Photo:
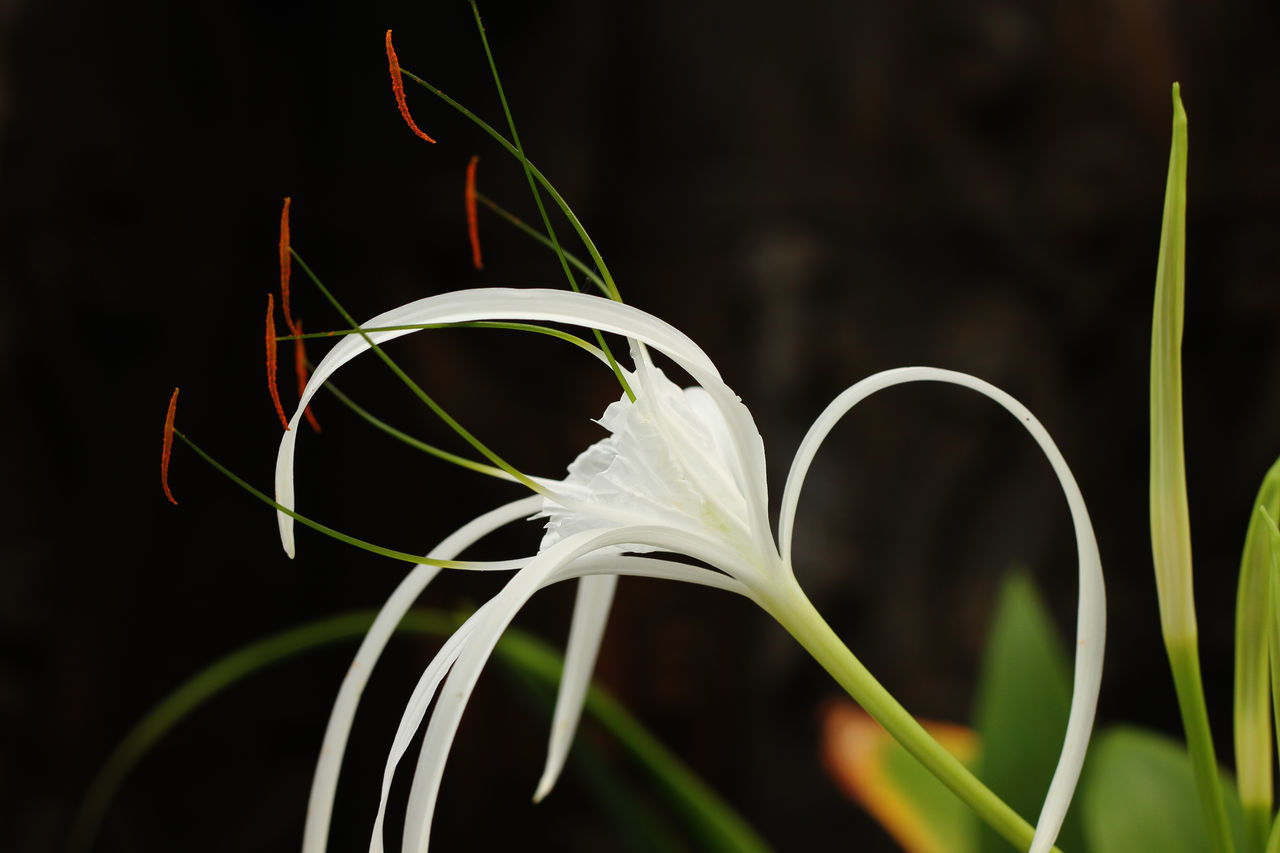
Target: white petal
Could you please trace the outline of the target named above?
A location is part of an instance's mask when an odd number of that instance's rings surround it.
[[[749,557],[743,563],[776,565],[776,551],[771,547],[767,556],[755,555],[755,542],[748,529],[749,503],[734,469],[733,446],[721,413],[701,386],[682,389],[648,362],[645,352],[636,352],[637,370],[628,377],[637,399],[622,398],[609,406],[599,422],[610,434],[590,446],[569,467],[567,477],[551,488],[541,514],[548,518],[542,548],[574,533],[610,527],[649,525],[683,529],[720,538]]]
[[[428,724],[409,797],[403,846],[404,853],[424,853],[428,848],[432,815],[445,765],[461,716],[484,666],[505,629],[535,591],[547,585],[582,575],[590,565],[587,554],[634,541],[689,554],[688,545],[700,550],[704,545],[694,537],[657,528],[627,528],[578,534],[568,538],[536,556],[525,569],[521,570],[454,635],[427,669],[433,678],[451,663],[453,667]],[[413,715],[420,721],[424,695],[429,703],[425,672],[420,691],[416,689],[397,736],[384,778],[388,783],[405,745],[412,737]],[[380,843],[381,811],[374,840]],[[465,632],[460,650],[453,640]],[[690,571],[711,574],[704,569],[686,566]],[[644,565],[663,561],[643,560]],[[435,684],[428,686],[434,694]]]
[[[568,323],[628,336],[665,352],[701,385],[721,411],[739,463],[733,470],[741,471],[751,487],[742,489],[750,501],[751,530],[762,553],[772,549],[766,511],[767,500],[763,446],[753,420],[723,380],[706,354],[683,333],[661,320],[635,308],[600,297],[558,290],[493,288],[457,291],[415,301],[372,318],[365,326],[463,322],[482,320],[521,320]],[[275,480],[276,500],[290,509],[294,509],[293,459],[299,423],[307,404],[318,389],[338,368],[369,348],[362,336],[344,336],[315,368],[291,421],[291,429],[283,434],[278,455]],[[282,544],[291,557],[294,553],[293,520],[286,514],[278,513]],[[411,333],[407,330],[368,333],[378,344]]]
[[[571,565],[573,576],[582,577],[598,574],[613,574],[676,581],[704,586],[740,595],[755,600],[753,592],[745,585],[733,577],[714,570],[659,558],[615,554],[610,549],[602,548],[598,552],[574,561]]]
[[[553,714],[547,754],[544,770],[533,797],[534,802],[540,801],[551,791],[565,764],[581,715],[617,584],[617,575],[597,575],[580,578],[555,707]]]
[[[478,625],[492,620],[495,614],[502,616],[493,606],[496,599],[492,599],[479,608],[450,636],[424,671],[413,691],[404,711],[385,764],[379,805],[371,834],[370,853],[383,853],[383,827],[386,807],[395,770],[421,724],[440,684],[451,667],[455,664]]]
[[[329,718],[312,784],[302,847],[304,853],[321,853],[326,849],[333,803],[345,748],[362,693],[383,650],[399,623],[427,585],[440,571],[439,567],[420,564],[408,573],[383,606],[366,635],[342,683]],[[438,559],[451,559],[485,535],[506,524],[523,518],[540,504],[540,498],[532,496],[514,502],[477,517],[441,542],[428,556]]]
[[[795,512],[803,481],[820,444],[842,416],[860,401],[883,388],[914,381],[938,381],[974,389],[1000,404],[1018,419],[1035,439],[1053,467],[1068,502],[1075,529],[1079,564],[1079,590],[1076,658],[1072,702],[1062,751],[1039,818],[1030,853],[1045,853],[1050,850],[1060,830],[1083,764],[1096,710],[1101,678],[1105,635],[1105,593],[1099,552],[1084,500],[1065,460],[1042,424],[1016,399],[986,382],[963,373],[927,367],[911,367],[885,371],[862,380],[839,395],[815,421],[796,453],[783,493],[779,524],[780,553],[789,566]]]

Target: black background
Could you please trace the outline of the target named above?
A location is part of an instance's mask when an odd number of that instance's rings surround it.
[[[1152,287],[1168,149],[1170,81],[1181,80],[1191,123],[1186,372],[1187,448],[1204,664],[1221,757],[1229,759],[1232,621],[1237,556],[1256,483],[1280,447],[1277,92],[1277,6],[1262,2],[694,2],[608,3],[487,4],[485,19],[527,149],[588,224],[629,302],[660,315],[698,340],[753,411],[768,446],[775,502],[792,452],[810,421],[843,387],[880,368],[924,363],[975,372],[1024,400],[1056,436],[1091,506],[1109,583],[1111,631],[1099,719],[1178,728],[1159,637],[1146,524],[1146,392]],[[471,270],[462,209],[463,168],[479,152],[481,188],[528,219],[535,215],[517,164],[441,103],[411,87],[410,106],[435,147],[405,130],[389,89],[382,35],[393,26],[402,63],[497,123],[501,116],[466,3],[177,3],[0,2],[0,848],[55,851],[86,782],[129,725],[192,672],[245,642],[308,619],[381,602],[403,569],[304,532],[295,562],[280,553],[272,514],[179,447],[171,471],[179,508],[165,503],[157,479],[161,424],[171,388],[182,386],[179,426],[256,485],[268,487],[279,430],[262,383],[262,302],[276,283],[276,231],[281,197],[293,196],[294,244],[358,317],[443,290],[486,285],[563,285],[554,258],[491,216],[481,218],[488,268]],[[809,479],[797,537],[796,574],[838,631],[912,711],[965,720],[997,582],[1015,564],[1033,571],[1065,636],[1074,629],[1075,559],[1068,514],[1047,464],[1009,416],[966,391],[924,386],[893,391],[860,407],[835,434]],[[877,828],[828,784],[818,763],[817,706],[839,691],[763,613],[722,593],[624,580],[599,667],[602,680],[783,850],[892,849]],[[297,848],[314,751],[350,650],[340,648],[250,679],[193,716],[130,776],[103,828],[100,850],[284,850]],[[392,349],[439,400],[521,469],[553,476],[600,433],[589,423],[618,392],[609,375],[557,342],[481,330],[424,335]],[[619,849],[612,827],[573,776],[542,806],[528,804],[543,757],[543,722],[499,677],[483,678],[447,771],[433,839],[440,849]],[[515,491],[418,456],[368,429],[323,396],[315,407],[326,431],[300,438],[300,509],[354,534],[416,552]],[[431,643],[399,641],[372,682],[341,797],[333,850],[363,849],[388,738]],[[344,385],[388,420],[428,439],[454,440],[374,363],[348,367]],[[560,643],[573,596],[562,588],[539,595],[519,624]],[[491,595],[498,579],[449,576],[427,592],[428,604],[462,607]],[[294,307],[313,330],[339,322],[297,276]],[[479,550],[503,556],[534,548],[536,528]]]

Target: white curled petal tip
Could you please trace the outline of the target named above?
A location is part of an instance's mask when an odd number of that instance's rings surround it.
[[[930,367],[909,367],[883,371],[860,381],[835,398],[812,425],[796,453],[784,489],[779,520],[779,549],[784,561],[789,565],[795,515],[803,482],[818,449],[833,427],[852,407],[877,391],[907,382],[932,381],[964,386],[983,394],[1009,411],[1035,439],[1057,475],[1072,516],[1078,553],[1079,587],[1074,683],[1067,728],[1060,757],[1036,826],[1030,853],[1048,853],[1057,837],[1080,775],[1092,729],[1100,688],[1105,640],[1105,591],[1098,546],[1083,497],[1065,459],[1042,424],[1015,398],[987,382],[962,373]]]
[[[545,766],[533,797],[533,802],[540,802],[553,788],[563,769],[579,723],[617,584],[617,575],[593,575],[579,579],[576,599],[552,723]]]

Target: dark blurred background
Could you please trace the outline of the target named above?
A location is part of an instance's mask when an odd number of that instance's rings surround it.
[[[768,446],[775,506],[792,452],[814,415],[846,385],[883,368],[922,363],[974,372],[1019,396],[1054,433],[1090,503],[1107,572],[1112,630],[1099,718],[1179,731],[1156,615],[1147,530],[1147,375],[1152,291],[1169,141],[1169,83],[1180,79],[1191,125],[1186,371],[1187,450],[1204,668],[1221,757],[1228,761],[1235,571],[1253,491],[1280,447],[1280,166],[1276,3],[804,0],[788,4],[724,1],[623,3],[487,3],[486,23],[527,149],[588,225],[629,302],[668,319],[700,342],[753,411]],[[536,215],[517,164],[441,103],[411,86],[410,109],[440,144],[428,147],[405,130],[389,88],[382,36],[393,26],[401,62],[496,123],[502,118],[466,3],[188,3],[4,0],[0,5],[0,849],[60,850],[74,805],[110,749],[142,714],[199,667],[253,639],[308,619],[381,603],[404,568],[303,532],[295,562],[281,554],[273,514],[179,446],[170,478],[180,507],[166,504],[156,476],[165,403],[180,384],[179,426],[251,482],[268,489],[279,430],[262,381],[262,303],[275,285],[280,198],[292,195],[294,245],[358,317],[428,294],[482,285],[563,285],[555,259],[493,216],[481,216],[487,269],[471,269],[462,202],[464,165],[479,153],[481,189],[529,220]],[[802,502],[795,563],[802,583],[855,653],[917,714],[965,721],[998,581],[1015,565],[1032,571],[1065,637],[1074,632],[1075,556],[1068,511],[1036,446],[999,408],[961,389],[914,386],[883,394],[853,412],[824,449]],[[723,594],[676,585],[624,580],[599,665],[600,678],[783,851],[893,848],[879,829],[829,783],[818,764],[818,705],[840,691],[763,612]],[[99,850],[296,850],[315,750],[352,647],[341,647],[248,679],[186,721],[129,777],[103,827]],[[590,422],[618,392],[610,376],[570,347],[495,331],[420,334],[392,349],[451,411],[525,471],[554,475],[601,433]],[[627,850],[576,775],[539,807],[528,804],[542,763],[545,721],[494,671],[481,680],[446,774],[434,838],[439,849]],[[517,493],[403,449],[322,396],[315,407],[325,432],[300,437],[300,509],[343,530],[404,550],[423,551],[464,520]],[[371,683],[340,796],[333,850],[363,849],[390,733],[433,644],[398,640]],[[373,362],[347,368],[343,386],[387,420],[421,437],[458,444]],[[517,624],[560,644],[573,598],[568,587],[541,593]],[[426,604],[459,608],[486,599],[498,578],[448,576],[427,591]],[[314,331],[340,322],[296,274],[294,309]],[[532,524],[477,550],[484,557],[531,551],[539,532]]]

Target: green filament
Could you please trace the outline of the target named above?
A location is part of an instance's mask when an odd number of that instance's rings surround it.
[[[292,256],[310,279],[326,298],[351,326],[356,329],[369,346],[404,384],[444,422],[484,457],[535,493],[549,495],[547,490],[526,475],[520,472],[491,450],[450,415],[397,365],[369,336],[324,285],[296,251],[290,248]]]
[[[329,537],[372,553],[413,564],[423,564],[448,568],[475,568],[482,565],[473,561],[440,560],[384,547],[346,534],[311,519],[279,503],[241,478],[219,462],[197,445],[181,431],[175,429],[173,433],[210,465],[254,497],[297,521]]]

